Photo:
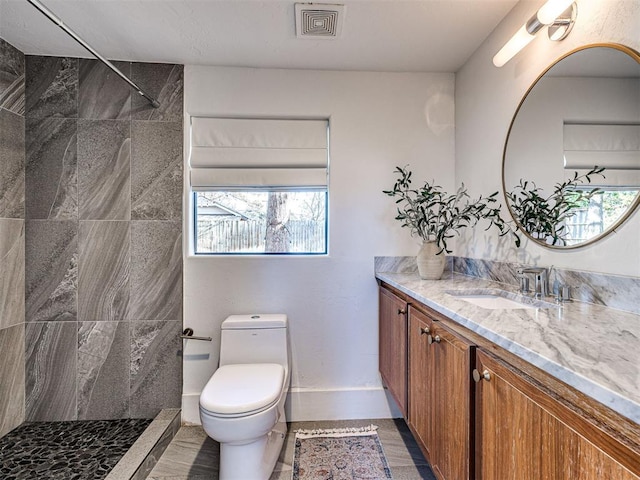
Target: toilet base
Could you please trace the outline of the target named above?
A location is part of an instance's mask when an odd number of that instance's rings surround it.
[[[286,422],[279,421],[268,434],[252,442],[243,444],[220,443],[220,465],[219,480],[268,480],[272,473],[279,456],[287,431]]]

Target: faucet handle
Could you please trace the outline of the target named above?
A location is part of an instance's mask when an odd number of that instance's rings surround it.
[[[558,286],[558,290],[556,296],[556,301],[559,303],[564,303],[571,302],[573,301],[571,297],[571,289],[572,287],[568,285],[559,284]]]

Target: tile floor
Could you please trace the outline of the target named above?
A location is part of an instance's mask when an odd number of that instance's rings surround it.
[[[0,480],[103,480],[152,421],[145,419],[123,419],[117,420],[78,421],[25,423],[0,439]]]
[[[436,479],[406,425],[402,419],[378,419],[368,420],[297,422],[290,424],[284,448],[270,480],[291,480],[295,430],[300,429],[350,427],[358,427],[373,424],[379,426],[378,433],[394,480],[434,480]],[[179,431],[147,478],[149,480],[214,480],[218,478],[218,459],[219,451],[217,443],[207,437],[200,426],[184,426]]]

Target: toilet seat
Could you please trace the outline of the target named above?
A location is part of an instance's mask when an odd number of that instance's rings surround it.
[[[200,398],[200,405],[209,415],[224,417],[234,417],[254,414],[269,408],[277,402],[281,395],[285,377],[285,370],[281,364],[264,363],[266,364],[237,364],[225,365],[217,369],[205,387]]]

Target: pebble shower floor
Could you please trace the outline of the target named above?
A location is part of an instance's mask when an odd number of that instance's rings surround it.
[[[151,419],[122,419],[118,420],[48,422],[26,423],[18,427],[0,439],[0,480],[103,480],[151,422]]]

